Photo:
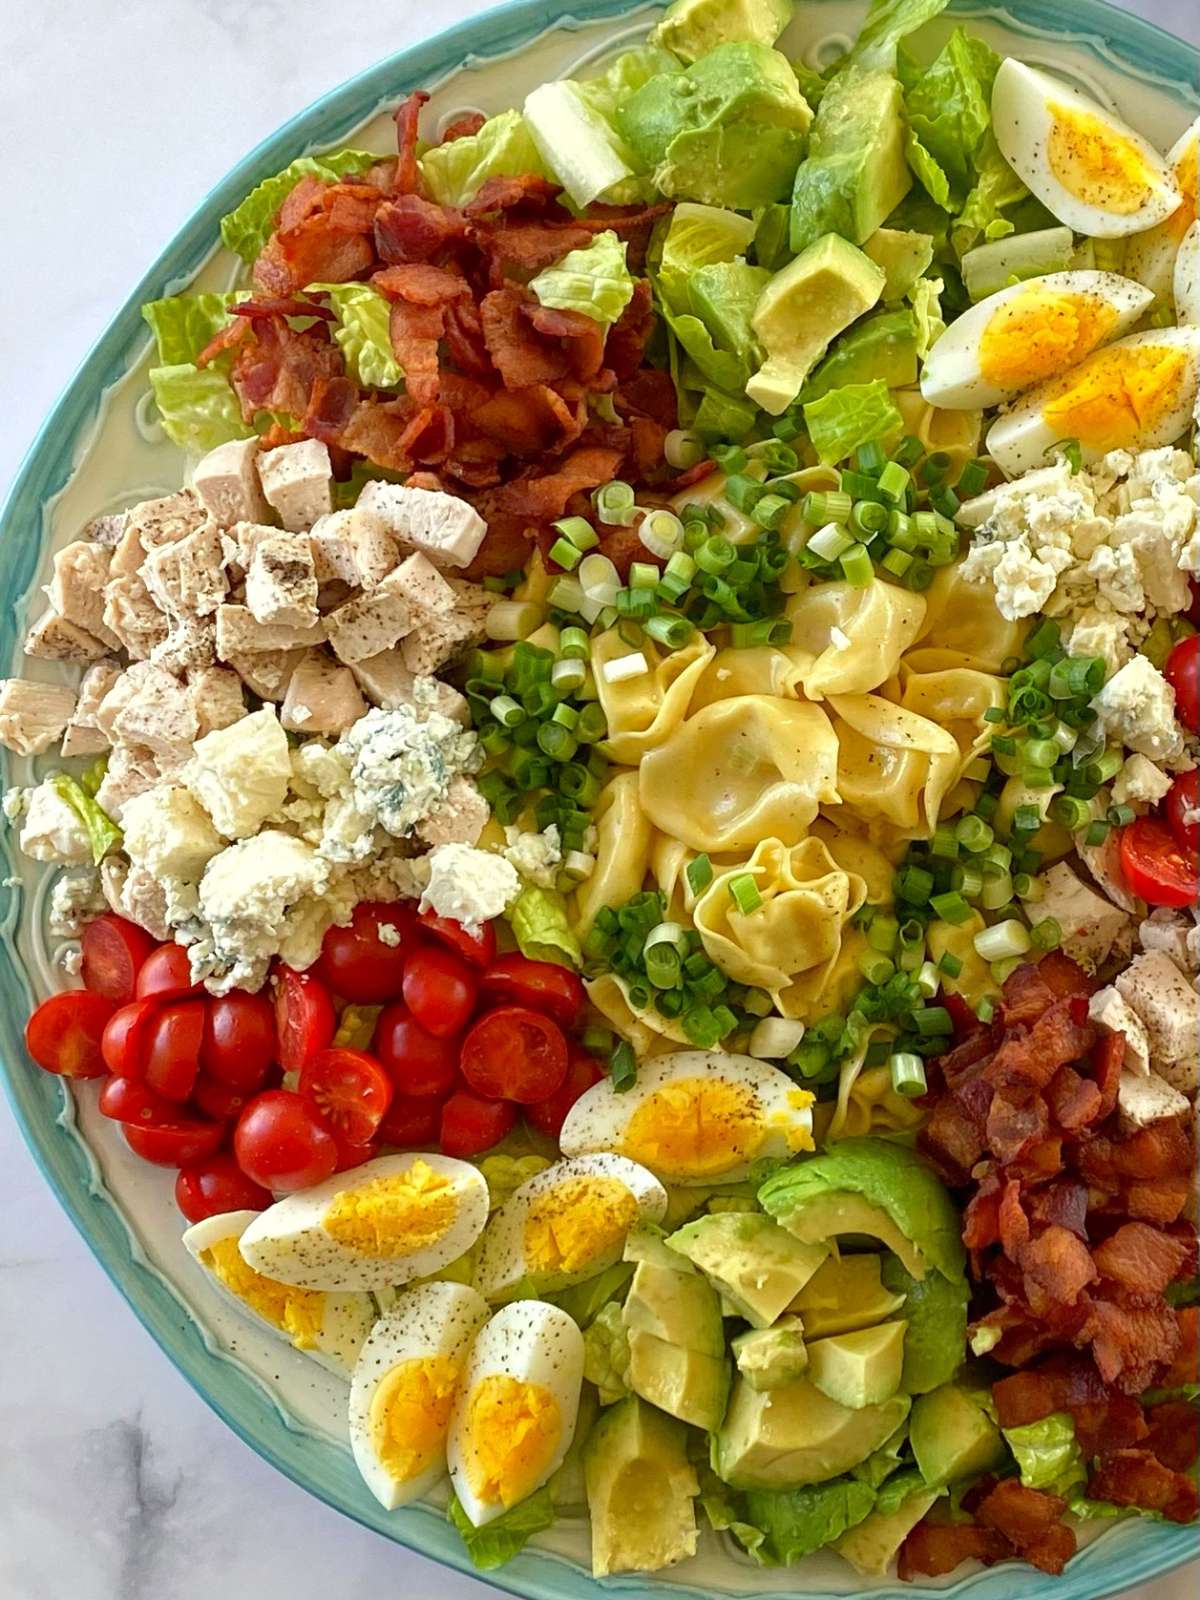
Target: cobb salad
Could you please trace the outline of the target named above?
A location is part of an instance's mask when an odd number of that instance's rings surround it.
[[[92,1094],[138,1158],[174,1170],[184,1249],[241,1312],[347,1380],[347,1439],[366,1486],[389,1512],[432,1496],[488,1571],[559,1519],[588,1518],[594,1575],[666,1570],[718,1539],[732,1560],[788,1567],[827,1547],[864,1578],[919,1579],[1012,1560],[1058,1574],[1082,1541],[1120,1517],[1196,1521],[1198,1412],[1194,1100],[1200,1080],[1197,788],[1200,312],[1196,121],[1166,153],[1070,83],[960,28],[924,35],[946,0],[873,0],[857,39],[832,63],[808,59],[805,8],[788,0],[673,0],[644,41],[586,80],[543,83],[518,108],[423,126],[421,90],[396,109],[398,154],[347,148],[303,157],[257,186],[220,224],[242,286],[152,301],[150,386],[161,427],[187,457],[180,489],[96,518],[55,553],[19,674],[0,683],[0,742],[24,764],[2,803],[18,849],[55,871],[48,916],[65,982],[28,1020],[31,1060]]]

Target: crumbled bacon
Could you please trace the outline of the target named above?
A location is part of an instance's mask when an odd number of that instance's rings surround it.
[[[1145,1448],[1116,1451],[1104,1459],[1088,1481],[1088,1493],[1091,1498],[1160,1512],[1168,1520],[1186,1524],[1196,1519],[1198,1508],[1197,1485],[1193,1478],[1166,1466]]]
[[[418,193],[420,186],[420,171],[418,163],[417,148],[421,110],[430,97],[426,91],[415,90],[397,107],[394,118],[397,131],[398,153],[393,184],[394,192],[398,194]]]
[[[1075,1536],[1059,1520],[1067,1508],[1062,1497],[1024,1486],[1018,1480],[1010,1478],[997,1483],[979,1503],[976,1514],[980,1523],[1002,1534],[1025,1560],[1044,1571],[1054,1574],[1060,1573],[1076,1547]]]
[[[473,111],[464,113],[449,123],[442,131],[440,143],[445,144],[461,138],[473,136],[479,132],[486,120],[482,112]]]
[[[396,196],[380,205],[374,217],[374,240],[377,253],[384,262],[390,264],[427,262],[450,245],[466,239],[466,220],[461,213],[411,193]]]
[[[1149,1430],[1145,1440],[1145,1448],[1167,1467],[1178,1472],[1188,1472],[1192,1467],[1200,1454],[1200,1414],[1194,1404],[1184,1401],[1163,1402],[1150,1409],[1146,1415]]]
[[[1194,1260],[1194,1240],[1171,1234],[1142,1222],[1135,1221],[1124,1224],[1094,1250],[1094,1259],[1100,1274],[1133,1294],[1158,1295],[1171,1282],[1182,1275],[1185,1267]]]
[[[902,1581],[912,1581],[919,1576],[940,1576],[950,1573],[967,1560],[976,1560],[986,1565],[994,1565],[1011,1558],[1014,1552],[1010,1543],[999,1531],[972,1523],[937,1523],[926,1519],[918,1523],[905,1539],[899,1554],[898,1575]]]

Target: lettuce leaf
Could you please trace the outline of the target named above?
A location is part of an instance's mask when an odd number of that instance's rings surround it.
[[[112,849],[118,848],[123,842],[123,831],[103,810],[92,796],[71,776],[60,773],[49,779],[51,786],[58,795],[78,816],[90,843],[94,864],[98,865]]]
[[[624,1296],[624,1292],[634,1272],[634,1264],[622,1261],[614,1264],[595,1277],[560,1291],[552,1297],[556,1304],[570,1315],[582,1329],[586,1329],[607,1305]],[[481,1170],[487,1165],[481,1162]]]
[[[714,1532],[728,1531],[759,1565],[768,1566],[777,1564],[763,1548],[766,1538],[764,1531],[745,1520],[740,1495],[721,1480],[706,1462],[700,1460],[696,1465],[700,1483],[699,1502]]]
[[[523,109],[526,123],[544,165],[565,190],[572,203],[580,210],[597,200],[625,203],[648,197],[653,187],[640,176],[638,161],[605,112],[599,108],[609,103],[604,89],[593,86],[587,95],[584,86],[568,80],[540,84],[526,99]]]
[[[578,967],[582,962],[582,952],[578,939],[570,927],[565,898],[558,891],[527,884],[507,914],[512,930],[522,954],[531,959],[554,962],[560,965]]]
[[[1017,1461],[1023,1485],[1069,1498],[1086,1483],[1088,1474],[1082,1451],[1077,1442],[1073,1418],[1067,1413],[1057,1412],[1039,1421],[1003,1430],[1004,1437]]]
[[[756,236],[756,225],[752,219],[731,210],[690,202],[681,202],[674,209],[661,243],[661,257],[656,268],[656,283],[661,295],[676,310],[682,312],[691,308],[687,281],[691,273],[702,267],[732,261],[744,254]]]
[[[713,388],[705,388],[690,425],[705,439],[722,439],[737,442],[745,438],[754,426],[758,418],[757,408],[742,396],[727,394]]]
[[[487,178],[497,175],[517,176],[525,174],[549,175],[521,112],[511,108],[487,120],[476,134],[433,147],[420,158],[419,165],[430,197],[441,205],[460,207],[472,200]]]
[[[403,381],[403,369],[394,355],[389,332],[390,303],[380,292],[368,284],[352,282],[348,283],[321,283],[310,286],[328,296],[338,320],[332,335],[344,354],[348,373],[358,384],[371,388],[398,389]]]
[[[895,71],[899,41],[943,12],[950,0],[872,0],[858,38],[850,51],[838,64],[839,68],[851,62],[867,67],[882,67]]]
[[[932,347],[945,331],[945,323],[942,317],[940,299],[944,286],[943,279],[922,277],[913,287],[908,297],[912,306],[917,328],[917,352],[919,359],[924,360]]]
[[[718,349],[710,331],[699,317],[691,314],[677,315],[664,309],[663,314],[670,330],[693,363],[705,385],[727,393],[743,389],[750,375],[750,367],[745,360],[729,352]]]
[[[193,364],[196,357],[229,320],[229,307],[238,300],[248,296],[249,290],[233,294],[209,292],[172,296],[143,304],[140,312],[155,336],[159,365]]]
[[[170,440],[187,451],[202,454],[231,439],[247,437],[255,431],[243,421],[239,403],[226,375],[216,365],[200,370],[191,362],[152,367],[149,378],[164,431]]]
[[[634,280],[626,264],[626,246],[612,230],[596,235],[587,247],[574,250],[535,276],[528,285],[543,306],[577,312],[605,326],[610,326],[619,320],[634,294]]]
[[[746,1519],[765,1535],[764,1550],[776,1561],[787,1566],[834,1541],[869,1515],[875,1504],[877,1492],[870,1485],[850,1477],[840,1477],[827,1482],[794,1490],[778,1491],[752,1490],[745,1494]]]
[[[628,1385],[630,1358],[628,1335],[623,1319],[622,1305],[611,1299],[598,1312],[584,1334],[584,1376],[598,1389],[601,1405],[615,1404],[630,1392]]]
[[[888,1440],[850,1471],[850,1476],[877,1490],[899,1468],[908,1438],[909,1428],[907,1418]],[[940,1275],[934,1274],[930,1276],[940,1281]]]
[[[821,463],[829,465],[845,460],[856,448],[902,427],[902,417],[893,402],[887,385],[880,379],[867,384],[849,385],[831,391],[817,400],[802,407],[811,442]]]
[[[989,129],[982,140],[975,163],[975,181],[951,230],[951,239],[959,258],[983,238],[989,240],[1005,237],[1015,231],[1015,224],[1002,213],[1027,198],[1030,192],[1001,155],[993,133]]]
[[[1000,57],[983,41],[956,27],[938,56],[906,95],[908,121],[914,135],[949,177],[959,206],[975,181],[975,157],[991,124],[990,99]]]
[[[926,192],[942,210],[950,212],[954,209],[951,198],[950,180],[938,161],[924,145],[911,127],[907,132],[905,149],[907,164]]]
[[[276,217],[286,197],[301,177],[309,174],[331,182],[362,171],[384,158],[375,153],[349,148],[337,151],[298,158],[278,173],[260,182],[234,210],[221,219],[220,232],[224,246],[251,263],[260,253],[272,231]]]
[[[678,74],[684,70],[678,59],[670,52],[659,46],[648,44],[621,54],[599,75],[575,84],[580,98],[594,109],[609,123],[615,126],[617,109],[652,78],[661,74]]]
[[[460,1535],[474,1566],[481,1571],[490,1571],[502,1566],[520,1552],[531,1537],[551,1526],[555,1520],[554,1502],[548,1488],[544,1486],[481,1528],[477,1528],[471,1523],[456,1496],[452,1495],[447,1508],[447,1518]]]

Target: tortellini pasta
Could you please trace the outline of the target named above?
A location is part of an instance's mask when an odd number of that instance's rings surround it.
[[[1008,659],[1020,653],[1026,627],[1025,623],[1008,621],[997,609],[992,589],[988,585],[967,583],[961,578],[959,564],[936,569],[933,583],[925,594],[926,608],[923,625],[915,641],[916,646],[934,646],[941,650],[958,652],[962,659],[959,664],[986,672],[997,673]]]
[[[826,1137],[831,1140],[861,1135],[903,1132],[916,1128],[924,1119],[924,1111],[911,1100],[896,1093],[892,1086],[889,1068],[885,1064],[863,1069],[860,1054],[855,1063],[847,1063],[842,1072],[836,1109],[830,1121]]]
[[[892,397],[903,419],[905,432],[920,439],[928,453],[943,453],[949,456],[948,479],[953,482],[965,464],[977,454],[982,429],[983,413],[977,410],[946,410],[934,406],[925,400],[918,389],[893,390]]]
[[[958,666],[916,672],[907,661],[900,664],[899,692],[895,697],[901,706],[938,725],[952,735],[960,750],[959,777],[969,764],[990,746],[992,727],[984,718],[989,709],[1005,706],[1007,698],[1003,682],[997,677],[965,667]]]
[[[894,674],[902,655],[919,636],[927,607],[922,596],[875,578],[863,588],[842,581],[815,583],[798,593],[787,605],[785,616],[792,624],[792,639],[785,651],[797,668],[802,693],[812,700],[839,694],[864,694],[879,687]]]
[[[874,837],[887,837],[889,828],[902,837],[931,836],[947,793],[957,777],[961,759],[958,744],[949,732],[882,697],[868,694],[831,697],[838,747],[837,785],[844,805],[875,828]]]
[[[604,664],[629,654],[630,647],[613,628],[599,635],[592,643],[591,656],[598,697],[607,721],[608,735],[601,747],[604,754],[620,765],[635,766],[647,751],[662,743],[684,718],[696,684],[716,653],[713,645],[698,630],[687,644],[677,650],[661,650],[647,637],[638,647],[647,660],[649,671],[614,683],[605,680]]]
[[[812,836],[820,839],[826,846],[835,862],[845,870],[862,878],[866,886],[866,902],[875,906],[891,902],[896,863],[878,846],[857,833],[848,832],[825,817],[819,817],[810,830]]]
[[[961,962],[961,969],[955,977],[944,972],[940,973],[942,988],[947,992],[962,995],[974,1008],[985,995],[994,994],[996,989],[988,964],[975,949],[974,936],[985,928],[984,920],[978,911],[972,911],[971,915],[958,924],[950,924],[940,920],[931,923],[928,934],[929,958],[936,963],[947,953]]]
[[[582,938],[590,929],[602,906],[618,906],[640,891],[648,867],[652,834],[650,822],[639,801],[637,772],[625,770],[612,777],[601,792],[592,818],[597,832],[595,868],[576,892],[573,922],[574,931]]]
[[[845,1011],[864,981],[858,961],[868,948],[866,938],[860,929],[848,922],[843,924],[838,950],[832,961],[796,975],[788,985],[773,995],[777,1009],[787,1019],[812,1023],[832,1013]]]
[[[794,697],[801,672],[790,655],[782,649],[771,646],[728,647],[717,652],[705,668],[696,685],[689,708],[692,714],[706,706],[721,701],[748,695],[762,695],[784,698]]]
[[[636,1006],[632,1003],[628,984],[614,973],[605,973],[585,984],[589,1001],[613,1027],[619,1035],[629,1041],[639,1059],[645,1059],[672,1045],[690,1043],[679,1021],[661,1016],[653,1006]]]
[[[828,717],[817,705],[752,694],[706,706],[688,719],[662,744],[643,757],[638,774],[641,808],[653,826],[699,851],[718,853],[752,849],[760,840],[771,837],[791,846],[803,838],[821,803],[837,803],[837,741]]]

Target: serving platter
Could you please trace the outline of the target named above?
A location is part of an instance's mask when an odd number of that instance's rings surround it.
[[[645,34],[657,8],[621,0],[579,0],[567,15],[545,0],[517,0],[380,62],[303,111],[245,159],[204,201],[114,318],[38,434],[0,517],[0,652],[7,672],[19,670],[28,609],[47,573],[51,553],[95,514],[178,486],[183,462],[151,420],[146,377],[150,342],[138,311],[142,302],[186,287],[227,288],[239,263],[215,247],[218,221],[257,182],[300,154],[350,142],[391,149],[390,106],[414,86],[432,90],[431,127],[469,108],[495,113],[550,77],[585,73]],[[0,958],[0,1072],[19,1124],[47,1179],[95,1255],[156,1340],[201,1395],[247,1443],[308,1491],[386,1537],[461,1570],[471,1571],[464,1549],[436,1503],[387,1514],[366,1491],[344,1442],[344,1387],[305,1358],[239,1319],[181,1248],[170,1174],[137,1162],[96,1108],[90,1085],[74,1099],[61,1081],[31,1069],[20,1034],[30,1008],[64,980],[44,930],[50,875],[12,852],[6,838]],[[926,33],[934,48],[956,22],[967,21],[998,50],[1059,70],[1167,147],[1195,115],[1200,102],[1200,58],[1189,46],[1097,0],[1012,0],[1004,7],[962,1]],[[864,1592],[860,1583],[836,1556],[817,1556],[791,1572],[762,1572],[709,1534],[696,1559],[662,1577],[611,1580],[602,1586],[587,1577],[587,1534],[583,1520],[566,1519],[490,1580],[532,1600],[587,1600],[607,1589],[696,1597],[735,1594],[837,1596]],[[1126,1521],[1101,1533],[1059,1578],[1004,1567],[929,1586],[945,1593],[995,1600],[1056,1595],[1065,1600],[1097,1600],[1169,1570],[1200,1552],[1197,1529]],[[843,0],[808,0],[783,46],[816,66],[834,58],[853,35],[863,6]],[[4,783],[27,782],[53,758],[32,762],[5,758]],[[897,1599],[923,1590],[890,1580],[868,1592]]]

